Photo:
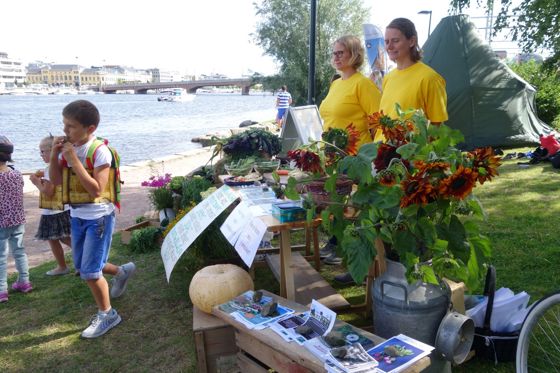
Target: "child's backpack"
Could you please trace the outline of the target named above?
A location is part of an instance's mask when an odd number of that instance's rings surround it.
[[[62,186],[63,194],[62,198],[64,203],[73,204],[96,203],[107,201],[111,201],[120,211],[120,197],[122,181],[120,177],[120,157],[114,147],[108,145],[108,140],[98,137],[92,143],[88,149],[85,162],[86,164],[86,170],[93,176],[95,154],[100,146],[106,145],[112,155],[112,159],[110,167],[108,183],[100,197],[96,198],[92,198],[82,185],[73,171],[67,167],[63,167],[63,177]]]

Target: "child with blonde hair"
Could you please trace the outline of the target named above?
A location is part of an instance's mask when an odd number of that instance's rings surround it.
[[[58,210],[43,208],[41,212],[41,216],[37,232],[35,238],[43,241],[47,241],[57,263],[57,267],[45,273],[50,276],[65,275],[69,272],[64,255],[63,243],[69,247],[71,246],[71,241],[70,234],[71,230],[70,223],[70,213],[68,209],[62,210]],[[50,182],[49,173],[49,167],[50,155],[54,136],[47,136],[40,141],[39,148],[43,161],[48,165],[43,169],[34,174],[30,175],[30,180],[39,190],[45,197],[52,198],[55,192],[55,186]]]
[[[29,279],[28,260],[23,245],[24,226],[25,222],[23,199],[23,191],[24,183],[23,178],[20,172],[7,165],[7,162],[12,162],[13,145],[7,137],[0,135],[0,303],[8,302],[7,271],[7,262],[8,250],[9,248],[15,260],[16,268],[18,272],[18,280],[12,284],[12,289],[24,293],[28,293],[33,289]]]

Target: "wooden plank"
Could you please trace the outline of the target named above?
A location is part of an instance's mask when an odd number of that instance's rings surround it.
[[[237,346],[245,352],[255,357],[258,357],[258,360],[267,366],[279,372],[302,373],[312,372],[313,371],[306,368],[286,355],[282,351],[278,351],[248,334],[240,332],[236,332],[235,334]]]
[[[197,359],[197,371],[203,373],[207,373],[207,364],[205,347],[204,342],[204,333],[200,331],[198,332],[194,332],[195,347],[196,351]]]
[[[237,363],[240,372],[247,373],[268,373],[269,370],[260,365],[257,361],[254,360],[249,356],[242,352],[237,353]]]
[[[292,254],[290,243],[290,231],[286,229],[281,231],[280,238],[281,251],[280,252],[280,272],[281,270],[280,288],[281,296],[285,297],[290,300],[295,300],[295,285],[293,269],[294,265],[291,262],[291,252]]]
[[[213,329],[228,327],[229,325],[228,323],[215,316],[211,314],[208,314],[202,311],[193,305],[193,332],[199,331],[203,331]]]
[[[333,288],[323,278],[301,255],[299,252],[292,252],[291,262],[295,291],[295,300],[297,303],[309,306],[312,300],[315,299],[327,307],[333,310],[339,310],[351,307],[347,300],[343,297]],[[267,255],[266,260],[272,272],[279,281],[281,278],[280,255]]]

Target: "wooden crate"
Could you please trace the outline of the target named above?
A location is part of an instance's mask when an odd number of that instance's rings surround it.
[[[229,324],[213,315],[207,314],[193,306],[193,330],[197,359],[197,372],[230,372],[237,371],[237,365],[236,365],[238,349],[235,342],[234,328]]]
[[[150,226],[160,227],[160,223],[152,220],[146,220],[128,227],[120,231],[121,235],[121,243],[124,244],[129,244],[131,239],[132,231]]]

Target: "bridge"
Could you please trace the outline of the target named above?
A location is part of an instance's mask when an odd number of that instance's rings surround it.
[[[236,86],[241,88],[242,95],[248,95],[250,87],[254,84],[251,78],[235,78],[231,79],[221,79],[199,80],[172,82],[142,83],[130,83],[110,85],[106,85],[98,87],[99,91],[111,94],[121,90],[132,90],[136,93],[141,94],[146,94],[148,90],[155,90],[175,88],[184,88],[190,93],[195,93],[198,88],[206,87],[229,86]]]

